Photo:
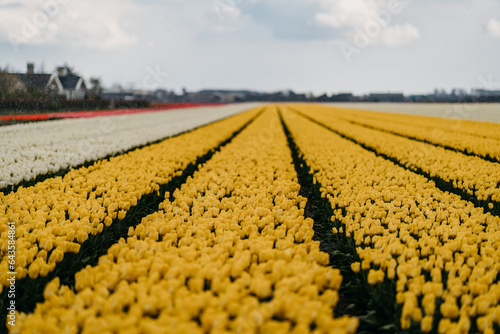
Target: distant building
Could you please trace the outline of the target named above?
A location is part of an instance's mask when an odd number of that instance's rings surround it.
[[[206,102],[211,102],[230,103],[239,102],[245,99],[248,95],[253,92],[242,90],[221,90],[213,89],[209,90],[205,89],[207,90],[202,90],[196,93],[189,93],[192,95],[193,101],[197,102],[201,101]]]
[[[225,96],[226,95],[221,95],[216,93],[212,91],[202,90],[202,91],[190,93],[187,93],[187,98],[189,102],[202,103],[219,103],[221,100],[221,96]]]
[[[327,94],[323,94],[315,98],[315,101],[318,102],[326,102],[330,101],[330,99]]]
[[[405,102],[405,97],[403,93],[371,93],[370,95],[369,93],[367,100],[370,102]]]
[[[84,79],[71,71],[71,69],[66,66],[57,68],[57,71],[51,74],[41,73],[35,73],[34,68],[34,64],[28,62],[26,73],[14,73],[19,82],[18,89],[30,89],[34,88],[38,90],[65,96],[67,100],[84,99],[87,95],[87,88]]]
[[[354,101],[354,97],[352,93],[338,93],[340,94],[335,94],[331,96],[329,100],[333,102],[350,102]]]
[[[158,95],[157,97],[156,92],[144,90],[134,89],[125,89],[120,86],[117,86],[110,89],[105,89],[100,95],[101,98],[109,100],[119,100],[130,101],[139,99],[144,100],[153,101],[158,100]]]
[[[477,89],[473,89],[471,92],[472,102],[500,102],[500,90],[493,90]]]
[[[497,91],[492,90],[478,89],[474,89],[471,91],[471,95],[481,97],[500,97],[500,90],[495,90]]]
[[[87,88],[85,84],[84,79],[71,71],[66,65],[62,67],[58,67],[56,72],[51,75],[46,87],[51,92],[55,92],[61,95],[65,95],[67,100],[84,99],[87,94]]]
[[[42,91],[46,89],[51,76],[50,74],[44,74],[34,73],[34,64],[28,62],[27,69],[26,73],[13,73],[17,78],[19,82],[18,89],[36,89]]]

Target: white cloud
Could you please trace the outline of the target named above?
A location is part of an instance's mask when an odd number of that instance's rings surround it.
[[[134,45],[137,41],[137,37],[132,34],[128,33],[121,27],[119,18],[113,17],[106,17],[108,18],[87,16],[81,19],[79,26],[74,26],[69,29],[60,31],[59,39],[64,41],[73,47],[95,48],[105,50],[118,49],[128,47]],[[69,22],[67,26],[70,26]]]
[[[120,6],[116,6],[116,2],[112,0],[89,0],[84,3],[70,0],[42,0],[36,4],[29,0],[18,1],[16,6],[9,5],[3,6],[0,16],[0,41],[10,41],[16,48],[23,44],[34,45],[54,44],[88,48],[107,49],[117,49],[134,45],[137,41],[137,37],[132,33],[126,30],[127,17],[134,13],[136,5],[126,1],[121,2]]]
[[[386,45],[391,46],[397,46],[406,44],[416,39],[420,39],[420,34],[418,29],[412,25],[407,23],[403,25],[399,25],[389,26],[384,29],[381,35],[381,42]]]
[[[359,26],[366,22],[371,17],[379,11],[382,8],[381,3],[373,0],[340,0],[336,1],[320,0],[320,7],[323,11],[316,14],[315,18],[317,22],[335,28]]]
[[[488,32],[491,36],[500,38],[500,21],[494,19],[490,19],[487,24],[487,28]]]
[[[323,10],[315,15],[315,20],[320,24],[339,30],[343,30],[346,35],[358,34],[362,33],[368,36],[370,44],[383,44],[389,46],[396,46],[406,44],[420,37],[419,31],[416,27],[409,23],[401,24],[392,24],[395,20],[395,16],[399,14],[399,10],[392,10],[388,1],[366,0],[320,0],[320,7]]]
[[[240,1],[234,0],[214,0],[212,4],[212,9],[218,17],[221,20],[238,18],[241,14],[240,5]]]

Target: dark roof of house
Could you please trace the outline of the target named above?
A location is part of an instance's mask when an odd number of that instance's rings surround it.
[[[20,81],[27,87],[35,87],[39,89],[43,90],[47,84],[49,80],[51,75],[49,74],[38,74],[34,73],[30,74],[24,73],[26,74],[16,74],[19,80]]]
[[[81,77],[73,74],[69,74],[64,76],[59,76],[59,79],[64,89],[76,89],[77,84]]]

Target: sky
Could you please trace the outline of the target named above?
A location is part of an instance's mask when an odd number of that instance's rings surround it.
[[[181,90],[196,91],[202,89],[247,89],[267,92],[289,90],[317,95],[350,92],[358,95],[373,92],[402,92],[406,94],[431,93],[434,89],[475,88],[500,90],[500,0],[295,0],[174,0],[0,0],[0,67],[23,73],[27,62],[34,62],[36,71],[52,72],[57,66],[67,64],[85,78],[99,77],[106,88],[120,83],[124,88]]]

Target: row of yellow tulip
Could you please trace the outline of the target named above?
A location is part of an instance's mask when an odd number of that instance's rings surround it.
[[[480,201],[487,201],[490,209],[494,209],[494,203],[500,203],[500,169],[498,163],[490,162],[480,158],[466,155],[439,147],[356,125],[324,113],[322,107],[311,106],[309,107],[299,107],[299,111],[306,112],[308,116],[336,131],[380,153],[397,160],[404,165],[412,169],[419,169],[433,177],[437,177],[453,184],[453,186],[475,197]]]
[[[351,109],[337,108],[328,108],[324,107],[324,113],[349,121],[412,138],[455,149],[464,152],[495,160],[500,162],[500,125],[493,123],[481,123],[483,129],[491,128],[492,131],[485,130],[486,133],[495,131],[499,138],[483,137],[476,134],[469,134],[462,132],[453,131],[455,123],[450,120],[442,120],[438,121],[434,118],[426,117],[419,117],[418,124],[405,122],[406,115],[378,113]],[[478,122],[467,121],[463,121],[473,125]],[[418,116],[410,116],[412,121]]]
[[[20,188],[16,191],[5,195],[0,192],[0,256],[0,290],[7,285],[7,272],[16,271],[18,280],[28,275],[33,279],[39,276],[45,276],[54,269],[67,252],[79,253],[80,244],[88,239],[89,234],[95,235],[111,224],[115,218],[123,219],[128,211],[142,196],[158,190],[160,185],[164,184],[180,173],[192,162],[231,136],[231,134],[257,114],[260,109],[254,109],[227,119],[137,150],[96,163],[89,167],[72,170],[63,177],[51,178],[27,188]],[[16,226],[16,268],[9,268],[8,259],[8,222],[14,222]]]
[[[11,332],[36,331],[40,333],[59,331],[73,332],[168,333],[224,333],[228,332],[251,333],[309,333],[313,327],[315,333],[354,333],[357,327],[357,318],[334,318],[333,313],[342,279],[339,270],[328,267],[329,255],[319,251],[319,243],[313,240],[312,220],[302,216],[306,199],[298,195],[300,189],[289,149],[275,109],[271,107],[228,145],[218,152],[177,191],[172,202],[167,198],[160,206],[160,211],[145,217],[139,225],[129,230],[129,238],[113,245],[94,267],[88,267],[76,274],[75,292],[53,280],[44,290],[45,300],[31,315],[20,314],[20,324]]]
[[[490,139],[500,140],[500,124],[496,123],[476,121],[466,119],[452,118],[446,118],[426,116],[414,115],[400,113],[380,112],[376,112],[354,109],[349,109],[350,115],[359,115],[358,120],[366,118],[404,125],[412,125],[425,128],[429,127],[433,128],[442,133],[454,133]],[[460,109],[461,105],[457,105],[450,111],[450,116],[460,117],[460,114],[466,113],[473,110]],[[456,112],[452,110],[457,108]]]
[[[363,271],[370,285],[385,284],[392,279],[396,281],[397,303],[401,305],[401,329],[408,329],[412,322],[420,324],[422,331],[429,332],[435,325],[439,333],[468,333],[471,328],[471,321],[475,321],[478,330],[484,333],[493,333],[494,325],[500,326],[500,283],[498,279],[500,268],[500,218],[475,207],[454,194],[440,191],[432,182],[421,176],[404,169],[290,111],[285,112],[285,121],[321,189],[322,195],[328,199],[334,212],[333,221],[340,221],[341,225],[333,228],[334,233],[339,233],[352,240],[361,261],[353,263],[351,267],[354,272]],[[302,112],[316,116],[315,112],[303,107]],[[436,315],[439,320],[438,324],[433,321]]]

